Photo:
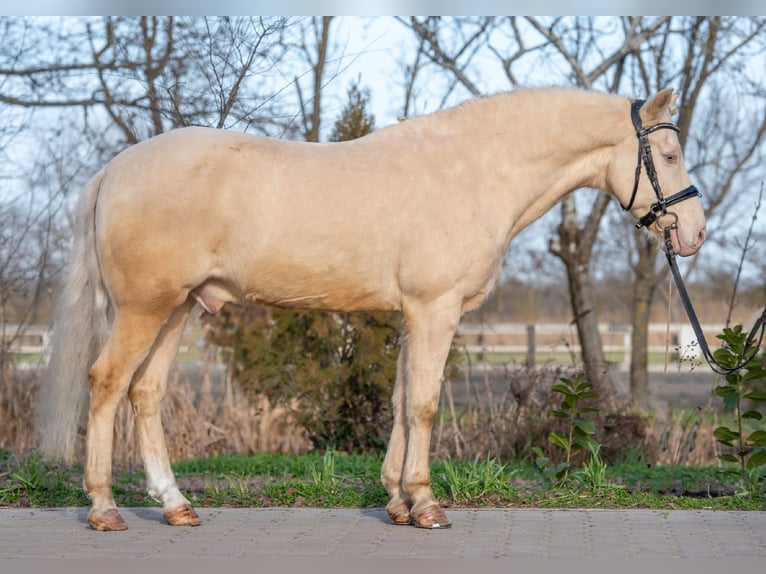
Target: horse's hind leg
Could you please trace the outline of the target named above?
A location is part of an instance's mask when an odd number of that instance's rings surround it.
[[[176,357],[184,327],[190,311],[195,302],[190,296],[183,305],[176,309],[160,332],[149,355],[133,378],[128,393],[135,417],[136,430],[147,478],[147,491],[150,496],[162,504],[163,515],[170,525],[198,526],[201,522],[188,500],[179,490],[170,464],[161,419],[160,405],[166,391],[168,371]]]
[[[123,530],[128,529],[118,512],[111,492],[113,440],[115,413],[119,401],[126,392],[135,372],[148,354],[161,328],[176,305],[170,303],[164,312],[156,307],[150,311],[145,308],[118,308],[110,335],[104,348],[89,373],[91,383],[89,416],[87,433],[84,487],[92,502],[88,520],[91,527],[97,530]]]

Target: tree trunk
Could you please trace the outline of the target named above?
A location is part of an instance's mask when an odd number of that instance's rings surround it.
[[[321,19],[321,28],[315,19],[316,49],[316,59],[313,66],[314,76],[313,97],[310,127],[305,135],[306,141],[313,142],[319,142],[321,119],[321,97],[324,92],[324,73],[327,60],[328,47],[330,30],[330,23],[333,17],[324,15]]]
[[[581,347],[583,365],[586,376],[595,389],[608,404],[615,404],[615,383],[604,353],[598,325],[598,318],[592,295],[593,288],[586,266],[577,261],[565,261],[571,298],[572,310]]]
[[[642,237],[637,240],[639,256],[635,269],[635,277],[633,295],[634,300],[633,305],[631,345],[630,378],[630,395],[633,405],[647,411],[650,407],[650,395],[648,373],[648,327],[650,320],[650,306],[657,285],[654,270],[658,249],[658,244],[647,237]]]
[[[594,292],[589,273],[589,265],[598,227],[598,221],[608,205],[609,197],[605,194],[599,194],[594,207],[586,223],[581,229],[578,225],[574,198],[571,194],[562,203],[562,222],[557,229],[559,240],[550,244],[550,250],[562,260],[566,268],[573,315],[577,328],[585,374],[606,404],[613,406],[615,402],[615,383],[604,353],[598,326],[598,319],[593,297]]]

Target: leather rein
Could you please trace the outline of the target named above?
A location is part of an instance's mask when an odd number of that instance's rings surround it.
[[[677,264],[671,238],[671,230],[676,228],[677,214],[668,211],[668,207],[690,198],[703,196],[693,184],[666,199],[662,193],[653,160],[648,135],[660,129],[671,129],[679,134],[679,128],[673,123],[659,123],[643,128],[639,112],[644,100],[635,100],[631,107],[631,117],[638,140],[638,157],[632,194],[628,206],[622,206],[625,211],[630,210],[636,198],[642,166],[645,170],[658,201],[651,205],[648,212],[636,222],[635,227],[639,229],[651,225],[664,215],[671,215],[673,219],[671,223],[662,227],[666,258],[684,308],[696,337],[702,354],[714,372],[725,375],[738,371],[754,359],[760,348],[766,328],[766,307],[756,321],[746,339],[741,356],[733,367],[726,367],[716,360],[708,345]]]

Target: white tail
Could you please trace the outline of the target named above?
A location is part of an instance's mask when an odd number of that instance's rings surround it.
[[[95,207],[104,172],[99,172],[88,184],[77,207],[72,254],[65,278],[56,303],[50,358],[38,399],[37,426],[39,438],[39,452],[46,459],[73,462],[76,456],[77,434],[88,400],[88,371],[101,349],[108,333],[110,309],[109,297],[102,279],[95,242]]]

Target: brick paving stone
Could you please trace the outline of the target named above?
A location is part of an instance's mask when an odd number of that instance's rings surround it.
[[[411,558],[533,560],[611,559],[620,561],[642,559],[699,560],[702,565],[713,565],[717,559],[766,559],[766,512],[623,510],[482,509],[448,509],[454,525],[449,529],[433,531],[389,524],[384,509],[319,509],[303,508],[228,509],[198,508],[204,525],[196,528],[166,526],[157,507],[120,509],[130,529],[126,532],[98,533],[87,527],[87,508],[34,509],[0,508],[0,559],[65,558],[242,558],[260,557],[326,559]]]

